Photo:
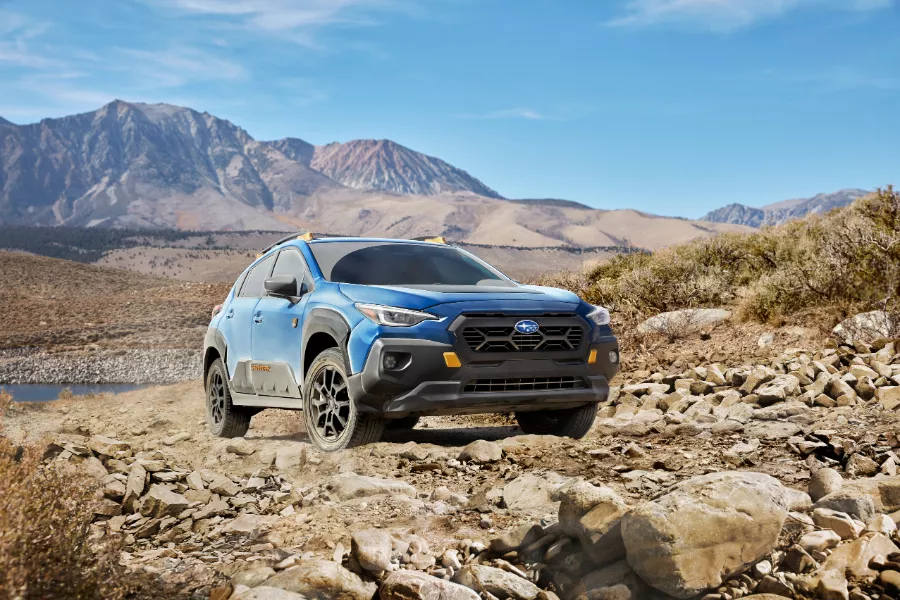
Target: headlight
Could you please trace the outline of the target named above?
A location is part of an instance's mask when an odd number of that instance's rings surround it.
[[[610,315],[608,309],[600,306],[593,306],[591,312],[587,315],[587,319],[597,326],[604,326],[610,324]]]
[[[357,310],[369,319],[379,325],[401,327],[407,327],[416,325],[426,320],[441,320],[437,316],[424,312],[401,308],[369,304],[357,303],[355,306]]]

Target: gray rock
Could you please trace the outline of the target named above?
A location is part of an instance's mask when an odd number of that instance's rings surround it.
[[[405,495],[412,498],[416,498],[416,491],[414,487],[402,481],[383,479],[359,475],[352,473],[345,473],[333,477],[330,483],[332,493],[340,500],[347,500],[385,494],[398,495]]]
[[[609,488],[596,486],[584,481],[578,481],[561,489],[559,495],[561,501],[558,518],[563,531],[570,536],[577,537],[581,528],[578,521],[595,506],[612,497],[618,498],[618,494]]]
[[[278,588],[301,594],[309,599],[324,600],[371,600],[377,589],[376,584],[363,581],[360,576],[332,561],[312,559],[303,561],[297,566],[289,568],[277,574],[265,582],[265,586]]]
[[[480,596],[470,588],[423,573],[414,571],[396,571],[386,578],[379,589],[380,600],[480,600]]]
[[[829,467],[823,467],[812,472],[808,486],[809,494],[813,502],[816,502],[822,498],[841,489],[843,482],[843,478],[839,472]]]
[[[843,488],[821,498],[813,504],[814,508],[826,508],[845,513],[865,523],[875,515],[875,504],[871,497],[866,493],[853,489]]]
[[[661,313],[645,320],[637,328],[640,333],[655,333],[670,336],[679,336],[692,334],[731,318],[731,311],[720,309],[684,309]]]
[[[508,509],[535,512],[541,512],[549,510],[555,506],[552,498],[557,486],[551,483],[546,477],[542,477],[529,473],[525,473],[512,481],[503,488],[503,502]]]
[[[480,565],[469,565],[462,568],[453,578],[454,582],[465,586],[473,590],[489,592],[501,600],[509,598],[513,600],[535,600],[541,591],[537,586],[525,579],[504,570],[498,568]]]
[[[131,466],[126,484],[126,490],[123,499],[123,508],[129,512],[133,512],[137,501],[143,493],[147,482],[147,472],[141,464],[134,462]]]
[[[846,472],[851,476],[861,476],[866,477],[874,475],[879,472],[879,464],[870,458],[860,453],[855,453],[849,458],[845,467]]]
[[[482,440],[476,440],[465,446],[458,456],[458,460],[480,463],[489,463],[501,460],[503,452],[501,446],[493,442]]]
[[[161,485],[152,485],[146,495],[143,497],[141,505],[141,514],[148,517],[155,518],[159,518],[167,516],[176,516],[188,507],[189,503],[185,497],[172,491]]]
[[[374,573],[378,573],[390,569],[392,541],[390,534],[386,531],[378,529],[368,529],[353,533],[351,537],[351,551],[363,569]]]
[[[544,534],[543,529],[538,525],[534,525],[524,524],[515,529],[506,532],[491,541],[490,546],[491,550],[498,554],[503,554],[529,545],[541,538]]]
[[[631,511],[622,518],[622,534],[629,564],[647,584],[676,598],[688,598],[720,585],[731,575],[742,571],[772,551],[775,547],[789,508],[789,498],[784,487],[773,477],[755,472],[720,472],[692,478],[678,484],[668,493]]]

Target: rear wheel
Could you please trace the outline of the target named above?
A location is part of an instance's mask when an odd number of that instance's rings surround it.
[[[320,353],[313,361],[307,373],[304,385],[303,414],[308,435],[315,446],[323,451],[331,452],[379,441],[385,428],[384,420],[360,414],[349,396],[343,357],[337,348],[329,348]]]
[[[227,377],[227,373],[221,359],[216,359],[211,366],[207,374],[207,383],[206,387],[207,399],[207,422],[211,433],[219,437],[231,438],[236,437],[243,437],[248,431],[252,414],[248,409],[233,405]]]
[[[515,416],[520,427],[526,434],[549,435],[568,437],[579,439],[585,436],[593,425],[598,409],[597,403],[590,405],[568,409],[527,412],[516,412]]]
[[[403,417],[403,418],[387,420],[386,428],[392,430],[409,430],[415,428],[421,417],[414,415]]]

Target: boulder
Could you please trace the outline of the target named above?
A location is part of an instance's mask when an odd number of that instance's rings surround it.
[[[620,560],[626,556],[624,543],[622,537],[622,518],[628,510],[628,505],[611,490],[611,494],[579,519],[577,535],[585,551],[595,564],[603,565]]]
[[[450,581],[443,580],[421,572],[413,571],[396,571],[386,578],[379,589],[379,596],[381,600],[480,600],[480,596],[470,588]]]
[[[813,512],[813,520],[816,526],[832,531],[837,534],[840,538],[845,540],[857,538],[865,528],[864,523],[855,520],[845,513],[825,508],[816,508]]]
[[[799,379],[793,375],[782,375],[776,377],[767,383],[757,388],[755,392],[758,397],[758,401],[761,406],[767,406],[779,402],[783,402],[789,397],[798,395],[800,391],[800,386]]]
[[[241,456],[248,456],[253,454],[256,450],[252,443],[241,437],[237,438],[233,438],[226,443],[226,452]]]
[[[875,504],[871,496],[861,491],[850,488],[843,488],[821,498],[813,504],[814,508],[826,508],[831,510],[845,513],[865,523],[875,515]]]
[[[342,501],[357,498],[388,494],[395,495],[405,495],[412,498],[416,498],[416,491],[414,487],[402,481],[384,479],[359,475],[351,472],[337,475],[331,479],[330,486],[332,494]]]
[[[152,485],[147,493],[143,498],[141,505],[141,514],[147,517],[155,518],[159,518],[167,516],[176,516],[188,507],[189,501],[183,496],[172,491],[161,485]]]
[[[582,529],[580,519],[592,509],[601,503],[610,502],[621,504],[624,509],[625,504],[612,488],[595,486],[585,481],[578,481],[561,489],[559,496],[561,501],[558,518],[562,530],[569,536],[578,537]]]
[[[480,565],[469,565],[462,568],[453,578],[453,582],[467,587],[473,590],[489,592],[500,600],[510,599],[515,600],[534,600],[542,592],[539,588],[528,580],[507,571],[498,568]]]
[[[531,473],[524,473],[506,485],[503,490],[503,500],[506,507],[513,510],[544,512],[550,510],[555,506],[552,497],[557,487],[545,477],[535,475]]]
[[[489,463],[501,460],[503,452],[502,448],[496,443],[484,440],[476,440],[464,447],[458,456],[458,460],[479,463]]]
[[[311,600],[371,600],[377,589],[376,584],[363,581],[360,576],[332,561],[314,559],[302,561],[299,565],[287,569],[277,574],[265,582],[265,586],[279,588],[300,594]]]
[[[889,386],[879,388],[876,392],[876,398],[882,405],[885,410],[894,410],[900,407],[900,386]]]
[[[833,548],[839,544],[842,538],[835,532],[829,529],[814,531],[804,534],[798,541],[798,545],[807,552],[812,552],[816,551],[821,552],[827,549]]]
[[[846,572],[849,577],[856,579],[862,579],[875,576],[877,572],[869,567],[871,560],[878,556],[885,557],[892,553],[900,550],[887,536],[879,533],[865,534],[858,539],[848,543],[842,544],[834,548],[824,563],[823,568],[837,570],[841,572]]]
[[[670,492],[631,511],[623,517],[621,527],[628,563],[647,584],[676,598],[686,599],[722,584],[728,577],[745,569],[774,549],[789,509],[790,501],[786,490],[778,480],[765,474],[750,472],[719,472],[688,479],[674,486]]]
[[[867,477],[878,473],[880,465],[872,459],[860,453],[855,453],[849,458],[845,467],[846,472],[852,477],[857,476]]]
[[[351,551],[363,569],[376,574],[390,569],[392,541],[390,534],[386,531],[378,529],[368,529],[353,533],[351,537]]]
[[[843,482],[843,478],[839,472],[829,467],[823,467],[812,472],[808,486],[810,498],[815,502],[828,495],[841,489]]]
[[[217,475],[209,481],[208,488],[211,493],[229,497],[237,495],[240,491],[240,487],[228,478],[222,475]]]
[[[524,524],[515,529],[505,532],[497,538],[491,540],[490,547],[492,551],[498,554],[503,554],[529,545],[543,537],[544,531],[540,525],[534,525]]]

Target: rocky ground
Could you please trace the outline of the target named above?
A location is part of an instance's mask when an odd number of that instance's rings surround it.
[[[522,435],[508,417],[428,418],[412,431],[390,431],[383,442],[334,454],[319,454],[307,442],[298,413],[267,411],[256,416],[246,439],[220,440],[206,433],[202,389],[198,382],[43,405],[17,405],[5,416],[5,436],[48,440],[45,458],[52,465],[94,473],[99,487],[94,536],[122,535],[125,545],[123,560],[132,568],[158,574],[196,598],[370,600],[377,592],[382,599],[576,600],[698,598],[725,600],[741,597],[900,598],[900,477],[897,473],[900,448],[900,357],[893,342],[823,350],[773,349],[768,357],[730,366],[701,361],[628,373],[585,440]]]

